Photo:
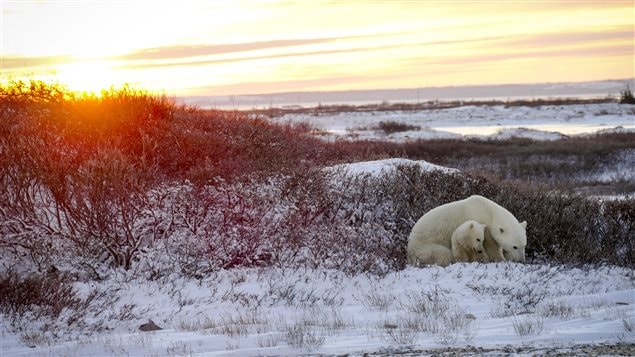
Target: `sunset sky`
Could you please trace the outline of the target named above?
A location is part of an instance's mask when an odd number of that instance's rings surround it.
[[[635,6],[633,1],[333,1],[244,1],[222,0],[198,1],[1,1],[1,80],[31,78],[62,82],[75,90],[97,90],[126,83],[175,95],[224,95],[300,91],[396,88],[465,85],[581,81],[635,77]]]

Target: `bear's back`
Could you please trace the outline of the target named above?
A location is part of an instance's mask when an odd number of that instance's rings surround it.
[[[451,237],[453,232],[465,221],[463,205],[465,200],[448,203],[437,207],[429,211],[418,220],[413,227],[409,236],[409,241],[415,240],[421,242],[442,244],[448,247],[451,247]]]

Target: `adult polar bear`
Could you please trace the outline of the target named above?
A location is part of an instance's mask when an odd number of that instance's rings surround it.
[[[524,262],[525,258],[526,234],[526,222],[521,223],[506,209],[494,202],[482,196],[475,195],[466,199],[450,203],[434,208],[422,216],[413,227],[408,240],[407,251],[407,259],[410,264],[416,266],[438,263],[434,252],[444,252],[451,248],[451,238],[454,231],[466,221],[473,220],[486,225],[485,249],[490,261],[497,261],[508,260]]]

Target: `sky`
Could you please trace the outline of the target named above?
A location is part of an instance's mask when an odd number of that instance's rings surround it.
[[[574,82],[635,77],[635,1],[625,1],[382,1],[344,0],[250,1],[228,0],[198,1],[96,1],[62,0],[56,1],[0,0],[1,11],[0,80],[37,79],[62,83],[74,90],[95,91],[127,83],[139,88],[161,91],[176,96],[199,95],[234,95],[302,91],[318,91],[551,82]]]

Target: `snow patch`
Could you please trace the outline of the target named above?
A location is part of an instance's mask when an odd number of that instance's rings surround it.
[[[270,120],[280,123],[307,123],[314,127],[321,133],[320,137],[326,140],[384,140],[396,142],[423,139],[471,138],[477,136],[487,139],[505,138],[510,133],[538,140],[554,140],[558,133],[563,136],[591,134],[609,130],[635,130],[634,110],[632,106],[608,103],[598,104],[548,105],[534,107],[518,106],[507,107],[503,105],[489,106],[478,106],[470,105],[452,108],[408,111],[343,112],[317,115],[308,113],[288,114]],[[386,135],[382,130],[375,130],[381,122],[394,122],[420,128],[419,130],[410,130]]]
[[[411,166],[419,166],[422,171],[441,171],[445,173],[454,173],[459,172],[457,169],[436,165],[423,160],[412,160],[400,158],[393,158],[389,159],[343,164],[336,165],[329,168],[332,170],[339,171],[344,171],[351,175],[366,175],[377,176],[381,174],[392,173],[400,166],[404,165]]]
[[[522,138],[535,140],[540,141],[550,141],[562,139],[568,137],[560,132],[550,131],[543,131],[539,130],[520,127],[521,128],[513,128],[501,129],[495,134],[488,136],[488,139],[503,140],[515,138]]]

